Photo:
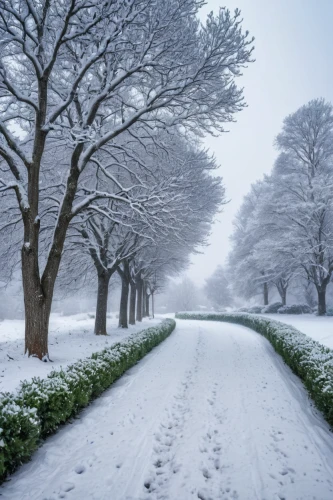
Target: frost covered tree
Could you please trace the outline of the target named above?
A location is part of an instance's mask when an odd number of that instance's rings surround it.
[[[270,201],[266,208],[266,214],[270,213],[274,221],[273,227],[278,237],[275,250],[281,257],[285,256],[289,264],[285,269],[294,269],[299,273],[303,274],[304,280],[312,282],[316,288],[318,296],[318,315],[325,314],[326,310],[326,288],[330,281],[333,270],[333,197],[331,189],[332,183],[332,172],[326,173],[318,169],[311,178],[311,186],[302,165],[284,157],[282,162],[278,161],[272,176],[273,184]]]
[[[242,280],[261,282],[256,276],[260,271],[264,274],[262,280],[275,285],[280,294],[282,302],[286,302],[286,291],[292,279],[303,277],[304,283],[312,283],[316,289],[318,297],[318,315],[326,314],[326,290],[333,272],[333,113],[331,104],[321,99],[311,101],[285,119],[282,130],[275,141],[280,152],[270,176],[266,176],[264,180],[252,186],[250,194],[245,198],[238,217],[234,238],[234,245],[230,260],[236,272],[235,279],[239,286]]]
[[[146,247],[144,251],[138,254],[133,263],[133,273],[135,277],[137,301],[137,320],[141,321],[143,316],[149,315],[149,297],[152,297],[152,312],[153,310],[153,302],[155,293],[164,288],[167,281],[171,278],[177,276],[189,266],[189,254],[195,250],[195,243],[192,242],[192,248],[188,242],[185,246],[179,242],[172,239],[172,234],[167,238],[159,240],[158,245]]]
[[[297,266],[288,249],[281,238],[281,235],[285,229],[276,213],[274,203],[272,203],[273,194],[272,193],[272,177],[265,176],[264,190],[258,203],[254,218],[252,222],[253,230],[258,238],[254,240],[253,255],[256,262],[260,264],[265,271],[265,280],[271,286],[275,287],[280,297],[282,305],[286,305],[287,299],[287,291],[294,277],[297,270]]]
[[[117,268],[118,273],[121,279],[121,293],[119,311],[119,327],[124,328],[128,328],[128,324],[135,324],[135,315],[136,293],[136,288],[134,279],[133,274],[133,270],[131,264],[132,259],[125,258],[121,262]],[[130,310],[129,307],[129,298],[130,300]]]
[[[184,278],[181,282],[172,286],[172,292],[173,296],[170,299],[173,306],[174,310],[179,311],[194,311],[198,308],[199,302],[199,297],[198,290],[196,286],[193,281],[188,278]]]
[[[148,314],[149,295],[153,295],[160,284],[166,277],[176,275],[183,270],[188,261],[189,254],[195,252],[197,247],[206,244],[206,240],[209,233],[213,217],[218,209],[225,201],[224,189],[220,178],[211,176],[210,172],[217,167],[214,158],[209,157],[206,151],[197,148],[183,147],[181,143],[178,148],[174,147],[172,154],[168,155],[168,161],[172,160],[173,166],[168,168],[169,175],[164,185],[168,186],[168,192],[171,198],[161,213],[157,232],[152,231],[149,244],[141,251],[136,254],[131,264],[133,278],[136,285],[137,310],[136,319],[141,322],[142,316]],[[172,143],[177,144],[176,137]]]
[[[331,278],[333,270],[333,118],[333,109],[331,104],[326,102],[322,99],[316,99],[303,106],[285,119],[282,131],[278,136],[276,142],[281,154],[276,163],[274,171],[276,211],[284,227],[282,235],[286,246],[295,263],[303,270],[306,280],[312,282],[316,288],[318,296],[318,315],[326,314],[326,290]]]
[[[234,114],[244,106],[242,90],[237,88],[234,80],[251,59],[252,41],[242,30],[240,13],[221,9],[217,15],[210,14],[205,25],[199,23],[197,13],[203,2],[198,0],[125,0],[101,1],[93,0],[0,0],[0,151],[2,176],[0,190],[11,192],[16,200],[22,222],[22,271],[26,321],[25,342],[26,353],[48,360],[48,326],[54,289],[69,224],[83,211],[98,200],[115,199],[114,193],[100,192],[82,184],[82,178],[91,177],[104,166],[98,162],[100,151],[136,123],[140,123],[147,134],[156,127],[170,127],[177,124],[191,132],[200,134],[223,131],[223,123],[231,121]],[[60,193],[60,202],[55,209],[51,240],[47,251],[41,252],[40,237],[44,222],[40,209],[40,198],[54,192],[56,186]],[[49,168],[54,173],[50,184],[41,187],[45,153],[49,151]],[[57,154],[66,146],[66,155],[62,160],[68,172],[59,182]],[[123,204],[131,204],[130,192],[121,192]]]
[[[250,192],[246,195],[234,221],[234,230],[231,237],[232,247],[228,257],[228,273],[231,289],[234,295],[249,299],[250,298],[262,294],[264,306],[268,304],[270,283],[265,265],[258,257],[256,250],[256,245],[262,238],[264,233],[262,227],[258,222],[258,209],[265,194],[265,182],[259,181],[251,186]]]
[[[232,300],[231,293],[230,293],[228,280],[225,271],[222,266],[218,266],[212,275],[206,281],[204,289],[206,295],[214,307],[218,310],[227,306],[231,306]]]
[[[131,230],[122,225],[117,222],[115,223],[103,217],[96,218],[90,218],[86,225],[81,231],[81,235],[94,265],[97,275],[97,281],[98,285],[96,306],[95,331],[95,335],[106,335],[107,307],[110,279],[117,270],[121,278],[122,276],[118,268],[123,263],[125,273],[126,269],[126,263],[138,249],[137,241]]]
[[[149,315],[149,298],[152,293],[151,276],[156,277],[157,271],[167,272],[170,267],[170,260],[175,261],[176,254],[183,255],[194,251],[196,246],[205,242],[212,218],[218,208],[224,201],[224,190],[220,178],[211,176],[210,172],[217,167],[215,160],[202,150],[169,133],[156,136],[153,142],[145,140],[139,142],[132,139],[130,145],[126,143],[126,155],[113,153],[113,162],[118,168],[113,174],[112,180],[101,171],[95,181],[95,189],[117,193],[121,182],[122,189],[131,191],[134,202],[125,210],[118,201],[110,200],[108,205],[102,204],[86,209],[69,230],[67,249],[65,257],[66,272],[68,268],[68,256],[77,263],[90,256],[97,273],[98,288],[96,312],[95,333],[99,335],[106,335],[108,290],[110,279],[117,270],[121,280],[121,295],[119,317],[119,327],[128,328],[128,301],[130,288],[130,323],[134,324],[133,305],[137,297],[137,318],[139,322],[143,317]],[[145,200],[145,209],[143,213],[137,207],[140,200]],[[128,151],[131,146],[132,153],[128,158]],[[75,276],[75,263],[71,268]]]

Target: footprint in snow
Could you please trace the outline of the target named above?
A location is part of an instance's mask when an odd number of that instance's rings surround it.
[[[67,493],[68,492],[74,489],[75,488],[75,484],[73,483],[67,482],[61,487],[62,491]]]
[[[211,478],[211,474],[207,468],[203,468],[202,471],[202,473],[205,479],[209,479]]]
[[[80,464],[76,466],[74,470],[75,470],[76,474],[80,475],[80,474],[84,473],[86,469],[84,465]]]

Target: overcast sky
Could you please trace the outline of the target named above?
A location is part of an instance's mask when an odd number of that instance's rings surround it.
[[[193,257],[191,266],[186,274],[200,286],[219,264],[223,264],[230,248],[229,237],[232,231],[232,221],[242,201],[243,196],[249,191],[251,183],[270,171],[277,153],[273,144],[275,136],[279,133],[284,117],[295,111],[302,105],[314,98],[323,97],[333,102],[333,0],[227,0],[227,4],[216,0],[209,0],[202,13],[217,11],[221,4],[232,10],[239,8],[244,19],[243,25],[255,38],[255,62],[248,67],[239,81],[239,85],[244,87],[244,94],[248,107],[237,116],[237,122],[228,127],[231,131],[217,138],[207,138],[206,143],[216,157],[220,166],[219,173],[223,177],[230,203],[224,208],[213,228],[209,247],[203,249],[204,254]]]

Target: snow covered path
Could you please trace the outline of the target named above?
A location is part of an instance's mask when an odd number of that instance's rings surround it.
[[[50,438],[29,463],[22,467],[0,490],[1,498],[8,500],[56,500],[63,498],[70,500],[188,500],[192,499],[211,500],[333,500],[333,437],[323,419],[312,407],[301,383],[283,363],[266,340],[251,330],[235,325],[178,320],[175,333],[123,377],[75,421]]]

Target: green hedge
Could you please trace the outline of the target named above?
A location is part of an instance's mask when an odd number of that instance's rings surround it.
[[[172,333],[176,324],[173,319],[166,319],[160,325],[146,329],[139,333],[133,334],[121,342],[114,344],[109,348],[94,354],[89,358],[75,362],[62,370],[51,372],[47,378],[43,379],[36,377],[29,382],[23,381],[15,393],[0,393],[0,480],[4,479],[6,475],[13,472],[18,465],[29,459],[39,444],[40,439],[45,437],[99,395],[127,370]]]
[[[323,345],[307,336],[295,328],[278,321],[254,315],[239,313],[207,314],[198,314],[178,313],[175,318],[182,319],[190,319],[228,322],[242,325],[251,328],[268,339],[275,349],[282,357],[288,366],[301,378],[311,397],[319,410],[321,410],[329,424],[333,426],[333,350]]]

